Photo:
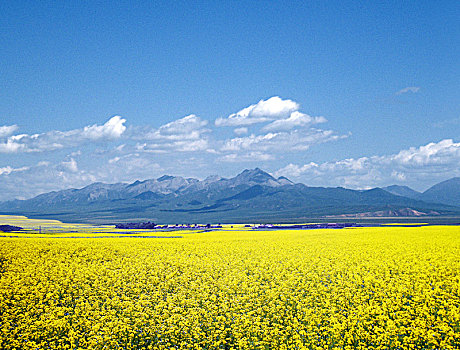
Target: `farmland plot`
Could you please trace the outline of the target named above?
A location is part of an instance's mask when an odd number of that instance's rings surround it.
[[[409,349],[458,349],[460,345],[460,227],[450,226],[357,228],[337,230],[287,230],[253,231],[234,226],[211,232],[196,232],[192,234],[168,233],[182,238],[173,239],[121,238],[117,236],[94,239],[98,234],[87,234],[87,238],[61,238],[23,234],[14,238],[0,237],[0,349]]]

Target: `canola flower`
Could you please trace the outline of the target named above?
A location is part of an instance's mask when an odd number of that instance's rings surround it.
[[[389,227],[345,229],[341,230],[265,231],[226,230],[185,235],[181,239],[111,238],[0,238],[0,349],[460,349],[460,226],[428,226],[423,227]]]

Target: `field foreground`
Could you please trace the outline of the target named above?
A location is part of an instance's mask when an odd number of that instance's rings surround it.
[[[85,225],[85,233],[50,234],[10,234],[0,237],[0,349],[456,349],[460,348],[460,226],[388,227],[292,231],[288,230],[254,231],[239,226],[208,232],[167,232],[153,237],[182,237],[167,239],[129,236],[113,233],[94,233]]]

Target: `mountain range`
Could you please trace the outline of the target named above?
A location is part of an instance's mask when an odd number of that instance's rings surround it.
[[[300,183],[294,183],[284,176],[276,178],[260,169],[245,170],[233,178],[225,178],[218,176],[211,176],[203,180],[165,175],[156,179],[115,184],[95,183],[80,189],[71,189],[46,193],[27,200],[16,200],[0,203],[0,211],[4,214],[20,214],[32,217],[57,218],[61,220],[75,222],[110,223],[132,221],[154,221],[160,223],[182,223],[281,222],[306,221],[313,218],[338,217],[427,216],[460,216],[460,178],[456,178],[440,183],[421,193],[404,186],[392,186],[361,191],[341,188],[310,187]]]

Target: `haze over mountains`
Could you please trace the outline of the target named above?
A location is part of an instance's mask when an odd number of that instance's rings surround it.
[[[1,203],[0,209],[3,213],[14,214],[21,214],[33,217],[47,217],[76,222],[111,222],[149,220],[161,223],[222,222],[258,222],[303,221],[310,218],[320,217],[427,216],[460,215],[460,178],[456,178],[440,183],[421,193],[404,186],[393,186],[362,191],[340,188],[309,187],[303,184],[296,184],[285,177],[276,178],[258,168],[250,170],[245,170],[233,178],[224,178],[217,176],[211,176],[203,180],[166,175],[159,178],[135,182],[130,184],[122,183],[113,184],[95,183],[80,189],[71,189],[43,194],[28,200],[17,200]]]

